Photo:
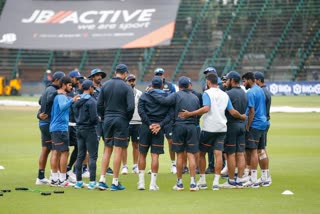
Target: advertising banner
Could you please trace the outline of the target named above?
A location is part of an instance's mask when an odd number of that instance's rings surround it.
[[[268,89],[272,95],[320,95],[320,82],[314,81],[315,82],[307,81],[301,81],[297,82],[267,82],[266,84]]]
[[[63,1],[37,0],[7,0],[1,15],[0,24],[0,47],[4,48],[23,49],[67,50],[107,49],[118,48],[141,48],[165,45],[169,45],[174,33],[175,21],[179,5],[179,0],[163,0],[159,1],[151,0],[137,0],[131,1],[109,0],[99,0],[85,1],[81,0]]]

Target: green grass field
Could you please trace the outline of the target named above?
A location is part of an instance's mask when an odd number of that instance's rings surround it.
[[[45,186],[38,186],[34,184],[37,174],[38,162],[40,151],[40,133],[35,115],[37,108],[8,108],[0,107],[0,165],[4,166],[6,170],[0,170],[0,189],[11,189],[11,193],[4,193],[4,196],[0,196],[0,213],[207,213],[211,212],[218,213],[319,213],[319,180],[320,172],[318,166],[320,162],[320,113],[272,113],[272,122],[268,140],[268,149],[270,157],[270,169],[273,181],[272,186],[256,189],[229,190],[223,189],[219,191],[206,190],[192,193],[187,190],[180,192],[176,192],[171,189],[175,182],[176,176],[169,173],[170,163],[168,154],[162,155],[160,159],[160,173],[158,179],[158,184],[160,188],[159,192],[140,191],[136,190],[137,175],[130,174],[126,176],[120,176],[121,181],[128,189],[120,192],[102,191],[90,191],[86,189],[77,190],[70,188],[64,188],[65,194],[61,195],[42,196],[38,193],[14,191],[15,187],[27,187],[31,189],[49,190],[62,189]],[[274,105],[282,105],[308,107],[320,107],[320,97],[273,97]],[[100,175],[100,165],[102,153],[102,141],[100,144],[97,172],[97,180]],[[291,190],[295,195],[281,195],[284,190]],[[184,175],[184,183],[187,187],[189,183],[189,175]],[[212,185],[213,175],[208,175],[207,180],[208,184]],[[150,184],[148,175],[146,175],[146,185]],[[129,154],[129,168],[133,165]],[[107,176],[107,183],[111,184],[111,177]],[[49,166],[47,166],[47,177],[49,170]],[[147,169],[150,163],[148,158]]]

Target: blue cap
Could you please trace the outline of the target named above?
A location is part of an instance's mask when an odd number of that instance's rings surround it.
[[[75,71],[72,71],[69,73],[69,77],[72,78],[76,78],[81,79],[79,78],[83,78],[85,77],[81,76],[80,72],[76,70],[73,70]]]
[[[97,74],[101,74],[103,79],[104,78],[106,77],[106,73],[101,70],[102,69],[96,68],[92,70],[91,69],[90,75],[87,77],[90,78]]]
[[[120,64],[116,66],[116,72],[119,73],[123,73],[128,72],[128,67],[124,64]]]
[[[191,82],[190,78],[189,78],[185,76],[181,76],[178,81],[179,87],[184,88],[188,88],[191,83]]]
[[[261,72],[256,72],[254,75],[255,79],[258,80],[264,80],[264,74]]]
[[[212,67],[207,67],[203,72],[204,74],[211,73],[217,73],[216,69]]]
[[[154,70],[154,74],[157,75],[163,75],[164,73],[164,69],[162,68],[157,68]]]
[[[65,73],[61,71],[57,71],[53,74],[52,79],[53,81],[57,79],[59,80],[60,79],[64,76],[65,76]]]
[[[161,88],[161,87],[163,83],[163,82],[162,78],[158,76],[154,76],[152,80],[152,86],[156,88]]]
[[[226,79],[233,79],[239,81],[240,81],[241,77],[239,73],[235,71],[232,71],[228,73],[226,77]]]
[[[80,78],[79,81],[82,85],[84,81],[88,79],[82,78]]]
[[[82,84],[82,87],[84,90],[88,90],[89,88],[94,86],[92,81],[90,80],[84,80]]]

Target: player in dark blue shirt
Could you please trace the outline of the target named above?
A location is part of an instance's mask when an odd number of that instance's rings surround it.
[[[94,97],[92,97],[94,90],[93,82],[90,80],[84,80],[82,87],[85,92],[81,95],[80,100],[73,105],[74,112],[77,125],[78,154],[76,164],[76,176],[77,181],[74,188],[81,188],[85,185],[82,180],[82,164],[85,158],[88,150],[89,156],[89,161],[90,181],[88,185],[88,189],[94,189],[97,187],[96,178],[96,163],[98,156],[98,140],[96,131],[96,127],[99,120],[97,112],[97,106],[96,101]]]
[[[58,71],[53,74],[51,85],[50,83],[41,96],[39,100],[40,108],[37,114],[37,118],[39,119],[39,128],[41,132],[41,136],[42,148],[41,153],[39,159],[39,165],[38,176],[36,180],[36,185],[45,185],[51,183],[45,176],[45,171],[47,160],[52,148],[52,142],[51,135],[49,129],[51,118],[51,113],[53,102],[59,88],[59,82],[62,77],[65,76],[65,72]]]
[[[159,163],[159,155],[164,153],[164,126],[170,122],[171,118],[170,108],[167,106],[160,105],[154,102],[153,97],[157,95],[162,97],[166,97],[167,93],[161,90],[163,82],[161,77],[155,76],[152,80],[152,89],[142,94],[139,100],[138,107],[138,112],[141,118],[142,124],[140,130],[139,158],[138,162],[139,174],[138,190],[145,190],[145,185],[144,176],[146,165],[146,157],[150,147],[151,151],[151,180],[149,188],[150,191],[155,191],[160,190],[156,182],[158,173]]]
[[[124,64],[119,64],[116,68],[115,75],[112,79],[108,80],[102,87],[98,100],[97,106],[98,110],[98,115],[102,118],[104,118],[103,124],[103,128],[105,147],[102,163],[100,180],[99,185],[99,189],[104,190],[108,188],[105,182],[105,176],[112,152],[114,152],[113,171],[113,179],[111,187],[111,191],[124,190],[125,188],[118,180],[123,148],[128,146],[128,131],[129,123],[133,115],[135,106],[134,99],[134,95],[131,87],[124,81],[128,73],[128,67]]]
[[[165,134],[168,144],[169,148],[169,152],[171,161],[171,171],[174,175],[175,174],[177,173],[175,157],[175,154],[172,150],[172,121],[170,121],[164,128]],[[170,82],[165,80],[165,72],[163,68],[156,68],[154,71],[154,75],[157,76],[161,77],[163,81],[163,89],[161,89],[169,95],[175,92],[176,92],[176,90],[174,84]]]
[[[186,150],[189,163],[191,183],[190,181],[190,191],[195,191],[199,190],[196,184],[195,174],[196,166],[196,156],[199,150],[199,143],[197,127],[199,121],[197,116],[186,118],[180,118],[178,113],[185,110],[190,111],[194,111],[200,108],[200,103],[198,97],[191,92],[190,88],[191,80],[187,77],[183,76],[179,78],[179,91],[170,95],[166,98],[159,97],[155,97],[160,104],[172,105],[174,109],[173,130],[173,137],[172,150],[177,153],[177,182],[173,189],[178,191],[184,189],[182,181],[182,173],[184,161],[184,153]]]
[[[242,179],[244,173],[245,165],[245,121],[232,117],[228,111],[226,111],[227,125],[227,132],[224,147],[224,151],[227,157],[228,181],[222,184],[222,188],[241,188],[243,180]],[[247,97],[245,92],[240,86],[240,81],[241,77],[239,73],[235,71],[230,71],[226,77],[226,83],[225,83],[227,90],[226,92],[228,95],[234,108],[241,114],[243,114],[246,112],[247,104]],[[235,180],[235,172],[237,166],[238,170],[237,180]]]

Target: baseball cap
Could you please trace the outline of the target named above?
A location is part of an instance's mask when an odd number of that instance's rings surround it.
[[[131,74],[129,74],[126,79],[126,81],[135,80],[136,80],[136,79],[135,75]]]
[[[65,77],[65,73],[61,71],[57,71],[53,74],[52,79],[53,81],[57,79],[61,79],[64,75]]]
[[[158,76],[154,76],[152,80],[152,86],[157,87],[155,88],[160,88],[162,86],[163,82],[162,78]]]
[[[225,75],[221,77],[222,82],[223,81],[226,81],[227,79],[227,75]]]
[[[116,66],[116,72],[121,73],[129,72],[128,71],[128,67],[124,64],[120,64]]]
[[[179,87],[184,88],[188,88],[191,82],[190,78],[189,78],[185,76],[181,76],[178,81]]]
[[[164,73],[164,69],[162,68],[157,68],[154,70],[154,74],[157,75],[163,75]]]
[[[106,73],[101,70],[102,69],[96,68],[92,70],[91,69],[90,75],[87,77],[90,78],[99,73],[100,74],[101,74],[103,79],[104,78],[106,77]]]
[[[256,72],[254,75],[255,79],[258,80],[264,80],[264,74],[261,72]]]
[[[82,88],[85,90],[87,90],[92,86],[93,87],[94,86],[92,81],[90,80],[84,80],[82,84]]]
[[[217,73],[216,69],[212,67],[207,67],[203,72],[203,74],[206,74],[210,72],[211,73]]]
[[[240,81],[241,78],[239,73],[235,71],[232,71],[228,73],[226,77],[226,79],[232,79]]]
[[[75,78],[80,79],[85,77],[81,76],[80,72],[75,70],[73,72],[72,70],[69,74],[70,79],[71,78]]]
[[[85,77],[84,78],[80,78],[79,81],[79,83],[83,84],[84,81],[87,80]]]

